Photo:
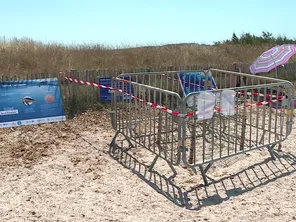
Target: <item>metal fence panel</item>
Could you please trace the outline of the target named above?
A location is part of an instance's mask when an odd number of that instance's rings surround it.
[[[291,131],[294,105],[294,86],[288,81],[216,69],[202,71],[173,71],[126,74],[122,74],[114,80],[114,88],[121,89],[120,93],[115,90],[112,103],[112,123],[117,133],[113,141],[113,145],[118,133],[123,134],[128,140],[149,150],[156,155],[155,162],[158,157],[164,158],[170,165],[180,164],[180,157],[184,164],[191,168],[200,167],[206,183],[207,182],[205,174],[211,164],[215,161],[259,148],[267,147],[274,158],[273,148],[287,138]],[[214,96],[213,114],[211,118],[202,119],[198,116],[202,113],[201,105],[196,104],[201,101],[199,95],[204,95],[204,101],[209,100],[210,95]],[[227,99],[225,92],[230,92],[234,99],[231,114],[225,114],[224,109],[225,103],[220,101]],[[204,74],[203,79],[185,79],[187,83],[181,81],[181,74]],[[125,92],[125,84],[129,86],[129,92]],[[190,92],[186,94],[184,87],[190,88]],[[124,94],[132,97],[129,99],[122,97]],[[208,165],[204,170],[203,165]]]

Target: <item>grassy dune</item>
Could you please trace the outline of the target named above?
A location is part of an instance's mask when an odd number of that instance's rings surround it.
[[[251,63],[255,59],[264,51],[270,48],[271,45],[254,46],[246,45],[226,45],[214,46],[194,44],[186,44],[154,46],[135,47],[129,46],[115,47],[103,45],[88,44],[76,45],[64,45],[57,43],[46,43],[38,42],[24,38],[22,39],[12,39],[8,41],[1,40],[0,45],[0,75],[14,75],[56,72],[63,70],[75,69],[81,71],[87,69],[99,69],[116,68],[121,69],[126,68],[147,67],[158,70],[162,67],[170,66],[199,65],[209,64],[213,66],[229,65],[233,63]]]

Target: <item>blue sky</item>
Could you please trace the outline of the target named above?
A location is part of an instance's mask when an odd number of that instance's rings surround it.
[[[234,31],[239,36],[246,31],[260,36],[263,31],[269,31],[275,35],[283,34],[291,38],[296,38],[296,9],[296,0],[277,1],[273,0],[250,0],[246,1],[232,0],[169,0],[77,0],[0,0],[0,37],[8,39],[15,37],[20,38],[25,37],[44,42],[56,42],[66,44],[82,44],[133,45],[148,45],[193,42],[198,43],[211,44],[215,41],[224,40],[231,37]]]

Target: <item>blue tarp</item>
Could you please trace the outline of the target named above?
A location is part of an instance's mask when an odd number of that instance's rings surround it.
[[[179,73],[179,77],[181,85],[182,85],[185,96],[192,92],[205,91],[205,83],[206,77],[204,73],[202,72],[194,72],[190,73]],[[217,89],[217,87],[213,77],[209,75],[208,77],[208,81],[211,82],[211,87],[208,83],[208,90],[215,89]]]

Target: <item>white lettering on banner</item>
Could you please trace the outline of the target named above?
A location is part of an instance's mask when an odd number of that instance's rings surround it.
[[[0,111],[0,115],[3,115],[1,116],[6,115],[11,115],[18,114],[18,110],[16,109],[12,110],[8,110]]]
[[[14,87],[27,86],[27,84],[13,84],[15,85],[9,84],[11,85],[3,85],[0,87]]]
[[[21,120],[17,121],[7,122],[0,123],[0,128],[12,127],[15,126],[30,125],[38,123],[44,123],[57,122],[64,121],[66,120],[66,116],[54,116],[56,117],[51,117],[35,119]]]

